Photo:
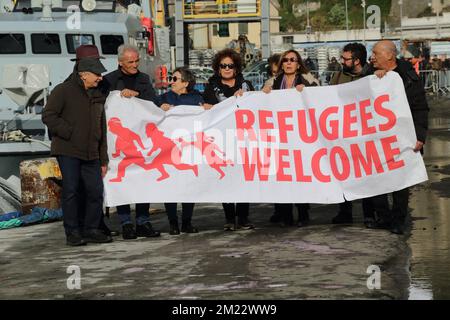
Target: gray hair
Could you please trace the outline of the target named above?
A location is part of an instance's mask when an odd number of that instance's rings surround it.
[[[139,56],[139,51],[137,47],[133,45],[129,44],[123,44],[119,46],[117,50],[118,52],[118,60],[122,60],[123,56],[124,56],[125,52],[130,51],[137,53]]]

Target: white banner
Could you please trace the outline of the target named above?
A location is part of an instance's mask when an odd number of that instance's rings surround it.
[[[136,203],[191,202],[323,203],[335,203],[387,193],[420,183],[428,179],[421,155],[413,151],[416,141],[414,125],[401,78],[393,71],[381,79],[371,76],[358,81],[336,86],[305,88],[301,94],[294,89],[273,91],[269,94],[250,92],[239,98],[230,98],[207,111],[197,106],[177,106],[166,113],[150,102],[134,98],[121,98],[118,91],[111,93],[106,102],[108,137],[109,170],[104,179],[106,206]]]

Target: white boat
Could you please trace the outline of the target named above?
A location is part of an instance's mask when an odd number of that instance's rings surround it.
[[[157,66],[164,64],[155,42],[141,23],[142,8],[135,4],[123,8],[115,1],[97,1],[93,0],[73,1],[49,0],[0,0],[0,154],[0,176],[6,179],[12,175],[19,176],[19,164],[21,160],[49,156],[50,142],[45,125],[41,122],[41,113],[47,97],[53,87],[64,81],[73,70],[74,62],[69,60],[75,57],[75,51],[78,46],[84,44],[94,44],[99,48],[100,54],[107,59],[101,61],[109,72],[117,69],[117,49],[120,44],[129,43],[136,45],[141,51],[140,70],[152,75]],[[155,51],[153,56],[148,54],[149,42]],[[148,7],[148,1],[143,1]]]

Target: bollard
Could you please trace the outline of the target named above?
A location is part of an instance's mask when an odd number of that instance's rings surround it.
[[[20,163],[22,209],[23,214],[27,214],[31,213],[32,208],[37,206],[50,209],[57,209],[61,207],[60,201],[62,176],[56,159],[54,158],[41,158],[39,159],[27,160]]]

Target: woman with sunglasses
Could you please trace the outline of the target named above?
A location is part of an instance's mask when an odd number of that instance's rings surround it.
[[[207,104],[214,105],[233,96],[242,96],[243,93],[247,91],[255,91],[250,81],[244,79],[242,72],[242,64],[240,56],[237,52],[231,49],[224,49],[216,54],[213,60],[212,67],[215,74],[209,79],[203,95],[204,99]]]
[[[180,105],[198,105],[203,106],[204,101],[202,95],[194,89],[196,83],[195,76],[192,71],[184,67],[175,69],[170,81],[171,90],[161,95],[156,98],[156,104],[160,106],[165,111]],[[194,203],[182,203],[182,219],[181,232],[186,233],[197,233],[198,229],[191,224],[194,207]],[[179,235],[180,233],[177,214],[177,203],[165,203],[165,208],[168,216],[170,227],[169,235]]]
[[[210,107],[232,96],[241,96],[246,91],[254,91],[253,85],[242,76],[242,65],[240,55],[232,49],[224,49],[216,54],[213,60],[212,67],[214,71],[214,75],[210,78],[203,95],[205,101]],[[248,221],[249,209],[249,203],[223,203],[226,221],[224,228],[225,231],[233,231],[239,229],[251,229],[255,226]],[[238,219],[236,224],[236,215]]]
[[[275,79],[272,86],[268,85],[264,86],[263,91],[268,94],[272,89],[275,90],[296,88],[300,93],[305,86],[319,86],[320,84],[318,80],[311,74],[303,62],[299,53],[294,50],[288,50],[281,55],[278,66],[279,74]],[[275,203],[275,212],[269,221],[276,223],[281,222],[283,226],[289,226],[293,225],[293,204],[281,204]],[[305,204],[296,204],[298,211],[299,218],[298,221],[298,228],[308,224],[309,220],[309,204]]]
[[[295,88],[301,92],[305,86],[319,86],[320,82],[309,71],[303,62],[300,55],[297,51],[293,50],[288,50],[282,54],[278,64],[279,75],[275,79],[272,86],[268,85],[264,85],[263,91],[266,93],[270,93],[271,90],[288,89]]]

